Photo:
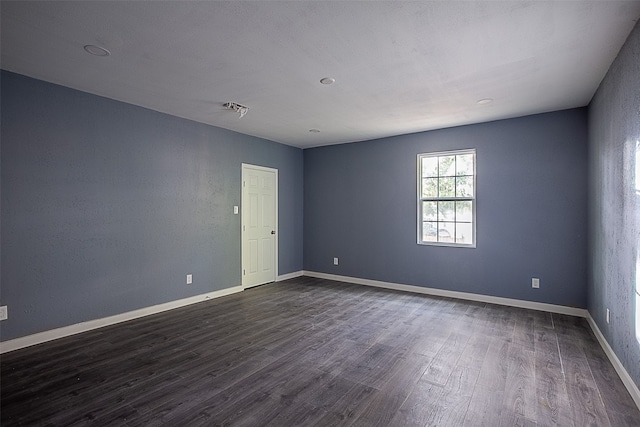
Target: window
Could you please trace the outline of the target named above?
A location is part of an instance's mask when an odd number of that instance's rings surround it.
[[[428,153],[418,155],[418,243],[431,245],[450,246],[475,247],[475,185],[476,181],[475,150],[461,150],[448,152]]]

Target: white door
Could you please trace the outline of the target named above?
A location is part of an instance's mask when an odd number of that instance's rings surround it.
[[[242,270],[242,284],[245,288],[275,281],[276,277],[277,249],[277,170],[253,165],[243,164],[242,169]]]

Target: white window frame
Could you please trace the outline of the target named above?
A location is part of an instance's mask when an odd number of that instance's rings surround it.
[[[476,236],[477,223],[476,219],[477,199],[477,154],[475,149],[463,149],[457,150],[436,152],[420,153],[417,157],[417,243],[420,245],[470,248],[476,248],[477,241]],[[473,154],[474,161],[473,180],[473,195],[468,197],[422,197],[422,184],[423,180],[422,173],[422,159],[427,158],[456,155],[464,155],[466,154]],[[468,244],[464,243],[448,242],[426,241],[422,239],[422,235],[423,201],[465,201],[467,200],[472,201],[472,243]]]

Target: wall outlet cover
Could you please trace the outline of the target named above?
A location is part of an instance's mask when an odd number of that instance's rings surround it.
[[[8,310],[7,306],[1,306],[0,309],[0,321],[3,320],[7,320],[8,318]]]
[[[192,284],[192,274],[187,274],[186,280],[186,284]]]
[[[333,264],[335,265],[339,265],[339,262],[338,257],[334,257],[333,260]]]

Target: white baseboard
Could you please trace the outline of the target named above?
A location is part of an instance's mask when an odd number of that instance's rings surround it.
[[[233,287],[169,302],[139,309],[120,314],[71,325],[34,334],[2,342],[0,342],[0,354],[31,346],[64,337],[73,335],[111,325],[165,311],[232,294],[243,291],[242,285]]]
[[[306,276],[357,284],[423,294],[461,299],[529,309],[569,315],[580,317],[587,317],[588,313],[586,309],[543,303],[478,294],[432,288],[366,279],[315,272],[306,270],[302,273]]]
[[[243,291],[243,286],[237,286],[229,288],[183,299],[152,306],[116,315],[71,325],[5,341],[0,342],[0,354],[39,344],[72,335],[111,325],[157,313],[224,296]],[[303,271],[299,271],[277,276],[276,282],[299,277],[303,275]]]
[[[640,410],[640,390],[624,367],[600,330],[589,312],[587,319],[588,322],[605,353],[609,359],[637,406]]]
[[[277,282],[283,281],[303,276],[303,271],[301,270],[299,271],[293,272],[282,275],[277,276],[276,281]]]

